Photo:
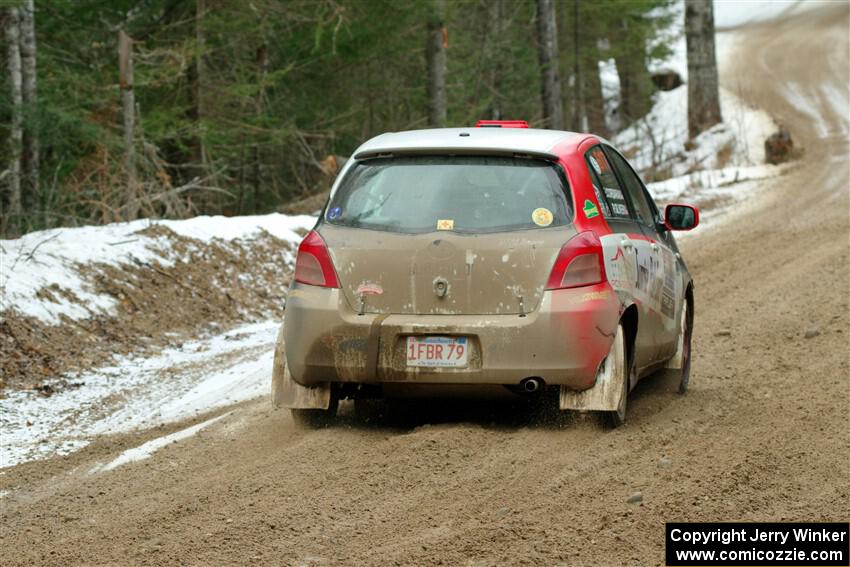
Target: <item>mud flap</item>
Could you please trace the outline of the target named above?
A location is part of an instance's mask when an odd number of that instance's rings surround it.
[[[277,408],[300,409],[329,409],[331,401],[331,388],[330,383],[309,387],[301,385],[294,381],[291,376],[285,362],[283,335],[283,328],[281,327],[276,343],[273,366],[271,399],[273,407]]]
[[[617,411],[624,387],[624,381],[628,380],[628,373],[625,368],[624,361],[625,357],[622,333],[622,325],[620,325],[611,351],[600,365],[594,386],[582,391],[571,390],[564,386],[560,386],[559,406],[561,410]]]
[[[680,318],[680,329],[681,329],[677,343],[677,349],[675,355],[669,359],[664,368],[672,370],[681,370],[683,367],[684,334],[685,324],[681,319],[687,316],[685,309],[682,308]]]
[[[680,345],[675,355],[670,359],[668,361],[664,368],[672,370],[681,370],[683,364],[682,349],[681,345]]]
[[[562,386],[560,388],[559,406],[561,410],[587,410],[616,411],[618,407],[621,385],[615,384],[616,380],[603,380],[599,378],[593,387],[582,391],[575,391]]]

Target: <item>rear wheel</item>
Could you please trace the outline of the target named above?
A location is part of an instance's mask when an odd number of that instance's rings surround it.
[[[327,427],[331,425],[335,420],[339,404],[339,398],[334,389],[332,389],[330,403],[328,409],[291,409],[291,414],[295,423],[303,427],[313,429]]]
[[[683,394],[687,391],[689,384],[689,377],[691,362],[691,345],[693,325],[693,314],[688,305],[687,299],[683,305],[683,311],[681,319],[681,329],[679,341],[679,348],[682,355],[682,364],[680,380],[678,391]]]
[[[613,428],[621,426],[625,421],[629,383],[629,377],[631,366],[628,360],[624,328],[621,323],[617,329],[611,350],[606,358],[600,366],[599,373],[597,380],[603,379],[617,386],[618,401],[616,410],[600,412],[604,425]]]

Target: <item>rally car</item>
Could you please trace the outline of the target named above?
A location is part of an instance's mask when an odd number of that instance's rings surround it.
[[[693,282],[671,232],[694,229],[700,220],[696,207],[670,203],[661,214],[632,166],[609,142],[595,135],[527,128],[524,122],[481,122],[474,128],[449,128],[382,134],[361,145],[340,173],[316,225],[300,245],[274,361],[272,399],[275,406],[289,408],[298,422],[315,425],[332,420],[340,400],[460,392],[499,392],[514,396],[557,395],[561,410],[595,411],[615,427],[625,420],[628,393],[641,378],[663,367],[679,373],[679,391],[688,388],[694,308]]]

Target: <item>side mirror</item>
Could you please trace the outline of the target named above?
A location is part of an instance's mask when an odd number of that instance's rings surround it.
[[[664,220],[665,227],[669,230],[680,231],[689,231],[696,227],[699,223],[699,213],[697,208],[689,205],[679,204],[670,204],[665,207]]]

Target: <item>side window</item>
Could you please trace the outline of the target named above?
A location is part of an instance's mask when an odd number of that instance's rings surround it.
[[[585,153],[585,159],[591,178],[597,198],[603,208],[603,215],[607,218],[615,217],[630,218],[629,212],[623,191],[612,168],[601,147],[597,146]]]
[[[653,208],[647,200],[644,191],[643,185],[640,180],[622,156],[616,152],[609,148],[607,152],[611,157],[614,167],[623,183],[633,206],[635,207],[638,217],[643,223],[650,227],[655,227],[655,216]]]

